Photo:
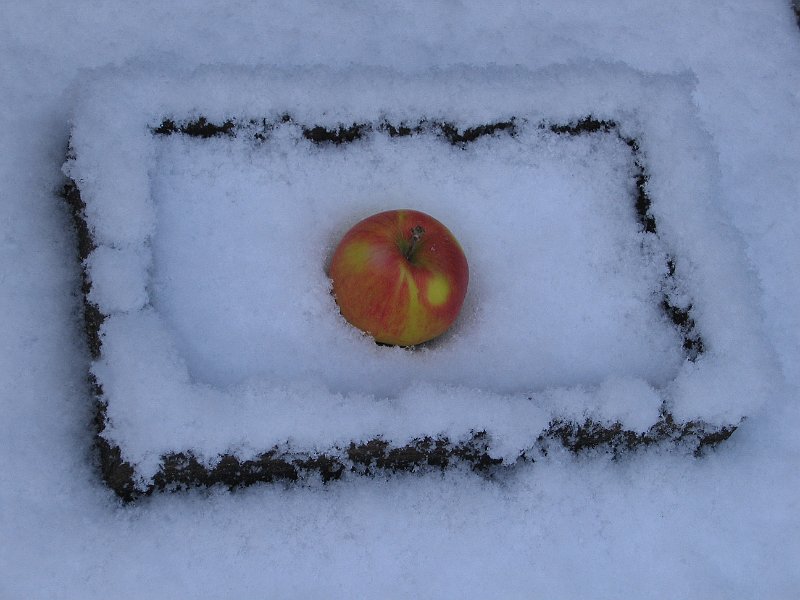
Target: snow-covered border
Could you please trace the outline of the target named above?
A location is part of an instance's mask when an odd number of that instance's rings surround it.
[[[210,469],[223,454],[249,459],[275,447],[313,455],[380,438],[398,447],[426,437],[465,443],[479,432],[487,432],[486,455],[512,463],[555,421],[614,423],[631,432],[646,432],[666,409],[677,422],[703,422],[721,427],[736,424],[769,397],[776,366],[764,339],[757,304],[757,288],[738,238],[718,212],[717,164],[712,142],[699,123],[692,100],[693,76],[644,74],[625,66],[593,63],[554,67],[534,73],[521,69],[455,68],[411,76],[369,67],[346,70],[208,67],[191,72],[154,72],[148,68],[109,69],[87,75],[73,118],[70,158],[63,169],[80,189],[84,215],[95,248],[84,264],[100,311],[104,315],[102,352],[91,368],[107,403],[103,436],[135,469],[137,486],[146,489],[168,454],[189,450]],[[692,294],[692,316],[704,337],[705,351],[696,361],[687,361],[667,389],[656,390],[640,380],[610,381],[596,389],[552,389],[511,397],[485,390],[470,394],[469,406],[419,402],[440,392],[424,383],[393,398],[341,396],[322,389],[274,387],[265,381],[223,391],[193,384],[182,362],[173,358],[169,335],[149,301],[146,279],[156,212],[150,193],[150,174],[157,158],[153,132],[167,119],[185,120],[202,116],[219,124],[231,119],[278,118],[288,112],[298,122],[334,128],[355,123],[446,121],[462,128],[520,117],[535,122],[574,123],[587,116],[616,123],[621,136],[638,141],[640,155],[651,168],[646,187],[659,234],[676,258],[681,277]],[[631,407],[608,400],[615,392],[633,386],[653,408],[651,421],[631,417]],[[170,394],[192,387],[196,401],[191,408],[170,405]],[[150,331],[145,347],[127,347],[125,331]],[[115,397],[136,397],[140,387],[137,405],[118,410]],[[94,274],[92,265],[105,264],[97,274],[116,272],[113,284]],[[346,428],[326,428],[326,423],[349,423]],[[168,423],[160,437],[155,423]],[[266,430],[252,427],[258,422],[271,424]],[[421,423],[414,429],[396,424]],[[328,411],[337,418],[319,418]],[[441,398],[454,397],[451,388]]]

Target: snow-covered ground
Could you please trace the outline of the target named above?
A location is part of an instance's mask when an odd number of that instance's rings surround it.
[[[800,33],[788,0],[698,2],[572,1],[545,6],[512,3],[482,7],[451,2],[330,7],[325,3],[161,5],[7,3],[0,20],[0,199],[2,475],[0,486],[0,598],[217,597],[315,597],[794,598],[800,596],[800,393],[800,241]],[[693,264],[700,324],[708,324],[722,370],[707,378],[699,360],[700,386],[690,389],[717,402],[722,389],[747,418],[727,442],[699,459],[663,447],[620,457],[557,451],[488,480],[468,471],[345,478],[330,484],[263,485],[233,492],[217,489],[158,495],[125,506],[100,482],[91,445],[91,405],[85,378],[90,362],[80,323],[80,273],[70,215],[58,196],[70,128],[111,105],[86,103],[88,83],[122,72],[163,82],[203,66],[209,111],[231,102],[231,82],[212,73],[253,73],[274,65],[289,80],[309,65],[357,75],[372,66],[417,86],[436,66],[483,72],[500,102],[516,102],[494,73],[538,73],[541,88],[588,67],[654,88],[660,80],[677,80],[691,95],[675,123],[695,123],[695,130],[670,129],[642,107],[652,135],[654,212],[665,221],[664,240]],[[159,167],[149,172],[160,228],[152,240],[154,305],[168,317],[193,379],[223,387],[266,372],[283,384],[312,381],[342,393],[392,394],[357,369],[381,369],[401,381],[418,378],[508,393],[539,386],[603,383],[600,374],[639,377],[660,390],[679,372],[663,331],[646,315],[646,302],[623,303],[620,297],[647,297],[652,264],[630,274],[641,246],[620,223],[613,199],[630,164],[612,143],[521,137],[526,146],[487,142],[467,160],[450,158],[424,137],[397,145],[374,139],[344,158],[291,142],[274,151],[309,186],[307,190],[256,166],[266,150],[227,143],[200,148],[172,140],[159,142]],[[556,214],[527,204],[519,207],[521,221],[550,219],[537,270],[570,293],[550,290],[550,313],[565,299],[573,300],[557,318],[525,321],[530,333],[557,337],[559,328],[574,332],[564,356],[542,354],[537,373],[522,359],[531,348],[507,333],[525,307],[493,302],[491,275],[477,276],[464,316],[449,341],[432,350],[437,367],[419,365],[407,356],[399,375],[359,339],[345,341],[340,364],[319,370],[319,346],[305,343],[292,350],[299,361],[259,360],[257,336],[277,333],[254,317],[254,297],[242,297],[238,332],[218,326],[219,299],[212,288],[196,296],[190,274],[223,277],[233,287],[252,271],[231,253],[233,271],[207,261],[222,248],[254,248],[260,230],[228,212],[196,212],[190,224],[179,219],[187,201],[265,189],[277,197],[309,198],[314,210],[295,215],[316,237],[312,252],[320,260],[345,218],[314,196],[309,180],[359,191],[354,209],[374,213],[365,180],[385,195],[415,193],[431,212],[447,212],[477,266],[500,264],[470,231],[482,216],[457,205],[467,188],[474,208],[488,189],[539,186],[577,203]],[[341,325],[313,302],[280,330],[289,346],[320,330],[324,344],[341,342]],[[298,114],[319,102],[365,110],[391,108],[387,94],[353,84],[296,104]],[[127,311],[144,298],[112,254],[96,271],[111,282],[100,302]],[[281,273],[303,294],[324,284],[297,254]],[[102,235],[138,235],[148,227],[136,212],[100,221]],[[583,279],[614,314],[628,310],[628,319],[605,321],[575,297]],[[122,120],[138,109],[149,88],[110,87]],[[478,118],[488,107],[464,94],[451,97],[447,110]],[[579,222],[586,183],[599,173],[605,176],[589,197],[600,218]],[[567,112],[582,100],[582,89],[560,104],[542,91],[538,111]],[[600,112],[633,97],[619,86],[592,97]],[[136,197],[135,176],[98,185]],[[420,86],[416,107],[440,106],[444,96]],[[245,362],[212,360],[221,346],[227,353],[252,346]],[[97,153],[97,166],[132,147],[133,140]],[[667,207],[674,191],[696,194],[699,203]],[[513,229],[515,212],[501,205],[494,226]],[[192,232],[221,224],[221,232],[199,245]],[[546,254],[567,235],[576,235],[570,253]],[[704,236],[697,236],[698,214],[708,220],[706,202],[715,208]],[[107,131],[89,131],[80,160]],[[599,240],[618,251],[594,252],[586,239]],[[239,215],[260,215],[257,205],[243,204]],[[527,241],[508,250],[528,255],[533,247]],[[207,336],[193,338],[206,313]],[[620,344],[602,325],[627,335]],[[552,266],[560,255],[569,279]],[[678,177],[688,172],[703,175],[703,182]],[[280,231],[291,243],[297,234],[288,227]],[[596,331],[588,343],[581,321]],[[166,421],[161,434],[179,433]],[[680,157],[672,149],[701,150]],[[536,291],[521,284],[516,296]]]

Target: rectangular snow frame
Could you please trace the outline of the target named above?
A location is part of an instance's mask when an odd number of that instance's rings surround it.
[[[712,148],[694,113],[691,76],[644,74],[624,66],[595,64],[562,66],[535,73],[519,69],[449,69],[411,77],[378,69],[354,69],[344,72],[318,68],[289,73],[276,69],[202,69],[191,72],[153,73],[144,68],[108,71],[89,81],[75,116],[65,173],[73,180],[64,190],[77,224],[80,259],[85,262],[83,290],[87,339],[94,363],[90,374],[96,407],[96,440],[104,481],[125,501],[158,491],[222,484],[233,488],[259,482],[292,481],[318,473],[325,482],[349,472],[369,475],[377,471],[441,469],[459,463],[490,473],[521,460],[534,460],[556,442],[575,452],[595,448],[617,453],[658,443],[670,443],[694,455],[728,438],[743,419],[769,396],[769,369],[764,369],[762,382],[740,377],[736,365],[755,361],[770,364],[750,294],[741,288],[756,284],[730,267],[747,264],[737,237],[703,226],[715,213],[715,183],[706,179],[716,171]],[[320,144],[345,144],[372,130],[395,136],[434,131],[451,144],[463,145],[483,136],[512,132],[521,119],[564,135],[617,135],[629,145],[638,170],[636,209],[642,231],[665,237],[671,252],[669,274],[684,273],[691,288],[692,304],[678,307],[665,292],[661,306],[682,334],[687,364],[664,396],[659,418],[646,431],[632,428],[614,414],[574,414],[536,405],[536,392],[529,397],[530,410],[545,411],[547,425],[536,430],[512,453],[495,451],[492,440],[504,432],[490,427],[473,427],[454,436],[422,434],[398,444],[378,431],[365,431],[351,442],[323,447],[295,447],[286,439],[241,454],[237,449],[209,456],[191,447],[132,452],[113,416],[113,402],[97,373],[103,357],[103,323],[116,315],[89,301],[92,279],[86,260],[99,245],[135,252],[147,246],[149,201],[148,195],[148,137],[169,135],[210,136],[265,135],[271,124],[290,119],[303,125],[306,138]],[[144,208],[131,213],[134,225],[122,238],[107,224],[131,202]],[[647,165],[680,151],[676,171],[654,178]],[[704,236],[714,237],[711,247],[725,250],[717,254],[694,242]],[[625,90],[622,102],[607,90]],[[742,322],[743,311],[754,319]]]

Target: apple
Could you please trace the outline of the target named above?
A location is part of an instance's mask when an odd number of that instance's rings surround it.
[[[329,274],[333,284],[333,294],[343,317],[353,325],[369,334],[378,342],[391,345],[413,346],[435,338],[447,330],[457,318],[466,295],[469,277],[467,260],[459,243],[444,225],[429,215],[415,210],[403,209],[378,213],[357,223],[343,237],[333,254]]]

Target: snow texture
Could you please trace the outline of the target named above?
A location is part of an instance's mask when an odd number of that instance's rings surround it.
[[[259,451],[286,444],[307,453],[380,437],[400,445],[422,436],[464,440],[477,430],[489,433],[491,455],[511,462],[529,448],[551,420],[588,418],[642,432],[654,423],[663,404],[681,420],[699,419],[720,425],[735,424],[769,398],[778,368],[763,337],[755,283],[747,268],[741,241],[718,216],[718,166],[690,99],[695,80],[689,75],[656,75],[596,62],[541,70],[456,68],[406,76],[384,70],[317,68],[290,74],[272,69],[204,69],[153,74],[152,67],[110,70],[86,81],[75,115],[68,174],[81,187],[87,222],[100,244],[86,262],[94,298],[108,318],[102,327],[103,353],[92,369],[109,403],[105,435],[146,480],[154,475],[161,455],[190,449],[206,464],[227,451],[247,460]],[[449,335],[418,351],[379,347],[339,318],[324,266],[345,229],[368,214],[408,205],[447,221],[471,259],[472,282],[463,317]],[[288,113],[297,123],[337,128],[352,123],[449,122],[461,129],[513,119],[521,121],[518,135],[488,137],[465,149],[430,134],[394,139],[378,132],[345,147],[315,146],[294,122],[270,128],[263,143],[245,135],[198,140],[152,133],[165,118],[179,122],[202,116],[215,123],[275,120]],[[645,233],[636,220],[634,166],[630,148],[616,134],[564,138],[541,124],[576,123],[587,115],[617,123],[623,139],[635,139],[648,170],[648,189],[660,236]],[[682,355],[680,335],[660,308],[670,258],[678,265],[678,293],[688,296],[707,350],[694,362]]]
[[[0,599],[473,597],[794,599],[800,596],[800,402],[800,241],[800,31],[790,0],[492,2],[276,3],[52,2],[4,2],[0,28],[0,501]],[[173,189],[178,204],[195,188],[188,162],[214,159],[247,179],[286,186],[255,158],[293,152],[309,162],[292,163],[296,169],[324,166],[381,145],[383,160],[406,145],[405,168],[438,145],[424,137],[394,144],[373,136],[339,154],[292,144],[295,134],[248,148],[242,139],[199,143],[152,136],[162,117],[279,117],[284,110],[301,122],[334,125],[346,117],[416,119],[422,113],[461,119],[458,126],[525,113],[530,119],[612,116],[641,139],[660,242],[652,252],[676,254],[676,302],[688,303],[709,348],[696,363],[636,372],[630,357],[617,363],[623,375],[591,373],[586,345],[578,345],[574,369],[548,370],[548,385],[514,372],[515,390],[495,390],[487,384],[470,396],[475,414],[494,403],[495,452],[515,452],[532,424],[508,398],[525,387],[535,387],[536,410],[579,417],[596,410],[642,428],[667,390],[675,410],[714,418],[746,416],[730,439],[699,458],[658,446],[615,458],[599,453],[574,454],[558,449],[487,479],[468,471],[345,477],[324,486],[318,481],[156,495],[125,506],[101,481],[92,442],[92,403],[86,376],[91,364],[81,325],[81,274],[70,216],[59,195],[69,140],[80,150],[68,171],[80,181],[101,248],[89,259],[94,299],[113,314],[109,326],[134,331],[106,334],[107,345],[119,344],[119,361],[91,366],[96,371],[143,359],[132,343],[174,345],[156,374],[176,389],[203,388],[191,397],[196,414],[232,423],[218,396],[241,386],[234,407],[263,406],[263,384],[231,382],[262,376],[269,363],[254,361],[237,373],[206,373],[198,340],[179,340],[180,324],[167,306],[187,289],[169,288],[165,276],[181,267],[160,226]],[[624,174],[631,164],[611,139],[548,139],[531,129],[528,148],[553,152],[528,162],[523,180],[552,184],[554,193],[580,189],[581,198],[603,207],[626,178],[604,177],[599,189],[578,185],[593,173]],[[320,372],[317,381],[288,381],[271,397],[276,406],[316,395],[374,409],[336,431],[344,437],[379,426],[400,436],[410,431],[409,420],[380,423],[451,384],[420,379],[391,397]],[[642,294],[654,272],[636,245],[636,222],[630,215],[595,239],[620,251],[593,256],[617,278],[588,283]],[[496,154],[523,159],[525,153],[501,135],[451,152],[487,170]],[[477,297],[491,292],[479,275],[450,344],[480,324]],[[160,403],[176,439],[198,434],[190,414]],[[152,407],[118,404],[131,421],[114,421],[115,432],[136,432],[135,419],[153,422]],[[288,431],[303,409],[316,421],[316,406],[297,404],[294,414],[281,413],[268,436]],[[326,224],[319,218],[317,259],[348,219]],[[473,246],[475,222],[465,209],[448,225]],[[466,412],[453,423],[442,413],[425,416],[433,429],[469,427]],[[386,192],[424,191],[435,179],[418,178]],[[650,320],[647,331],[649,352],[666,338]],[[640,295],[603,298],[644,310]],[[383,198],[350,197],[365,214]],[[646,278],[627,281],[623,261]],[[575,167],[576,181],[567,180],[558,166]],[[582,370],[583,391],[566,384]],[[290,85],[297,81],[316,86],[312,95]],[[215,298],[206,294],[193,308],[214,306]],[[230,191],[231,180],[215,182],[211,190]],[[393,89],[372,86],[378,79],[398,82]],[[620,357],[603,356],[598,366],[606,368]],[[444,94],[441,76],[456,79]],[[169,162],[186,167],[170,174]]]

